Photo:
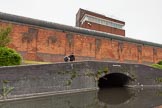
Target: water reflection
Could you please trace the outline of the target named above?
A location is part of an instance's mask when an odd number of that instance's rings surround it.
[[[148,89],[142,89],[144,88],[139,89],[135,89],[117,88],[110,88],[106,89],[102,89],[98,91],[94,91],[78,93],[73,94],[59,95],[50,96],[39,98],[30,99],[24,100],[15,101],[0,103],[0,108],[157,108],[155,107],[160,108],[160,106],[162,103],[162,89],[154,89],[156,88]]]
[[[108,88],[106,89],[102,89],[98,91],[98,97],[99,101],[105,103],[105,104],[114,105],[121,104],[129,101],[135,94],[133,90],[131,91],[130,89],[124,88]]]

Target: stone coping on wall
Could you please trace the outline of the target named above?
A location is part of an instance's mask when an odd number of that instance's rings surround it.
[[[139,44],[152,46],[157,47],[161,47],[162,49],[162,44],[155,43],[141,40],[129,38],[128,37],[124,37],[122,36],[109,33],[107,33],[99,31],[92,30],[83,28],[70,26],[56,23],[50,22],[45,21],[31,18],[29,18],[21,16],[14,15],[1,12],[0,13],[0,20],[12,22],[24,24],[33,25],[35,26],[48,28],[62,30],[64,32],[68,31],[71,32],[84,34],[94,36],[103,37],[117,40],[122,41],[130,42]]]

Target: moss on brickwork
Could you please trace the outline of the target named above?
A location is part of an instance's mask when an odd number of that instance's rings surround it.
[[[2,83],[2,91],[1,95],[3,99],[6,99],[7,98],[9,93],[11,93],[14,89],[15,88],[8,85],[9,82],[11,82],[7,80],[3,80]]]
[[[76,69],[72,69],[71,71],[61,71],[57,73],[60,75],[69,75],[70,76],[68,80],[66,82],[65,86],[70,86],[72,84],[73,80],[79,76],[84,76],[93,77],[95,81],[98,81],[100,77],[105,76],[103,75],[108,74],[108,70],[109,72],[108,67],[106,67],[104,68],[98,69],[96,73],[93,72],[88,70],[83,74],[81,74],[77,73]]]
[[[158,83],[162,83],[162,77],[158,77],[154,80]]]
[[[79,75],[76,71],[77,70],[73,69],[70,71],[61,71],[57,73],[60,75],[69,75],[70,76],[68,80],[66,82],[65,86],[70,86],[75,78]]]
[[[98,73],[96,73],[89,71],[85,72],[85,74],[84,75],[89,77],[93,77],[95,81],[98,81],[100,77],[104,76],[106,73],[107,75],[109,70],[108,67],[103,67],[105,68],[98,69],[97,72]]]

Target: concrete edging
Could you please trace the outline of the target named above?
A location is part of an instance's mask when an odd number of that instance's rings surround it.
[[[32,94],[20,95],[16,95],[6,99],[0,99],[0,102],[13,101],[19,100],[30,99],[42,97],[50,96],[57,95],[70,94],[75,93],[86,92],[91,91],[98,90],[98,88],[87,88],[83,89],[77,89],[69,90],[57,91],[51,92],[37,93]]]

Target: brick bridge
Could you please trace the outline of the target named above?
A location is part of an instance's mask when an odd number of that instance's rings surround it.
[[[154,86],[161,86],[162,84],[162,71],[145,65],[135,64],[130,64],[111,62],[89,61],[81,61],[83,62],[79,62],[57,63],[53,64],[33,65],[24,66],[6,67],[0,67],[0,77],[1,81],[5,80],[9,80],[8,85],[14,87],[14,90],[11,92],[10,97],[29,96],[44,95],[56,93],[77,92],[90,90],[94,90],[98,88],[113,86],[131,86],[135,87]],[[2,82],[0,85],[1,89],[2,87]]]

